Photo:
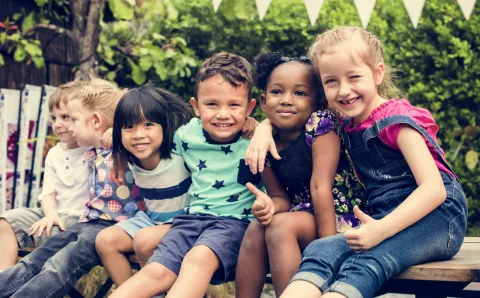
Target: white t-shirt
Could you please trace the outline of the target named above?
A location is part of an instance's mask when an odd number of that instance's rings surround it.
[[[141,193],[144,197],[147,209],[146,213],[149,215],[152,220],[158,224],[168,221],[176,215],[180,215],[185,213],[185,209],[189,204],[188,190],[191,184],[190,174],[186,169],[184,165],[184,161],[182,157],[172,153],[170,159],[162,159],[154,170],[148,171],[137,166],[129,163],[129,167],[132,172],[135,183],[140,189]]]
[[[84,155],[89,148],[87,147],[81,147],[73,149],[67,149],[64,143],[58,143],[56,146],[50,149],[46,157],[43,188],[37,200],[41,201],[45,196],[55,192],[56,193],[57,209],[58,213],[82,214],[85,208],[85,205],[89,198],[89,179],[90,169]]]

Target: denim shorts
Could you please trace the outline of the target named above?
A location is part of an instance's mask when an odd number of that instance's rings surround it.
[[[422,263],[450,259],[460,250],[466,230],[467,208],[464,193],[459,183],[449,175],[442,173],[443,178],[447,192],[447,198],[440,206],[416,223],[379,244],[368,251],[359,253],[352,251],[342,234],[316,240],[305,249],[299,271],[291,281],[300,280],[309,282],[317,286],[322,293],[329,292],[336,292],[350,298],[373,297],[380,287],[386,282],[409,267]],[[397,189],[385,194],[385,200],[389,200],[393,197],[397,198],[401,197],[406,198],[412,190]],[[397,207],[393,206],[390,212]]]
[[[36,234],[30,236],[29,228],[35,223],[45,217],[42,208],[15,208],[7,211],[0,215],[0,218],[4,218],[11,226],[15,234],[19,248],[23,248],[28,247],[32,248],[43,245],[48,239],[45,232],[39,238]],[[78,222],[80,216],[79,214],[61,213],[59,215],[66,229]],[[52,237],[61,231],[58,226],[53,226],[50,235]]]
[[[181,215],[173,218],[173,223],[168,233],[163,237],[161,242],[148,263],[156,262],[162,264],[177,275],[179,274],[182,261],[185,256],[192,247],[199,245],[205,245],[215,252],[219,259],[221,266],[214,274],[211,281],[212,284],[220,284],[235,279],[235,272],[240,246],[245,232],[248,226],[249,222],[233,218],[211,216],[209,215]]]
[[[146,213],[142,211],[138,211],[135,216],[125,220],[119,222],[115,225],[121,228],[133,238],[138,231],[143,228],[155,226],[156,224]]]

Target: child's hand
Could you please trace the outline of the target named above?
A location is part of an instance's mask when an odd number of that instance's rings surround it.
[[[358,252],[366,251],[374,247],[380,243],[385,239],[383,227],[380,221],[374,219],[360,210],[361,209],[357,206],[354,207],[354,212],[357,217],[361,222],[360,228],[347,230],[344,234],[344,236],[353,251]]]
[[[116,184],[120,186],[124,184],[125,169],[126,165],[121,165],[117,166],[117,163],[113,163],[111,167],[110,168],[110,174],[109,172],[110,180],[112,181]]]
[[[253,137],[246,151],[245,156],[245,160],[246,164],[250,166],[250,169],[253,174],[256,174],[258,168],[258,172],[262,172],[264,168],[266,154],[269,151],[275,159],[280,160],[281,158],[278,153],[276,147],[275,143],[272,136],[272,127],[270,123],[266,124],[265,125],[263,121],[257,128]]]
[[[40,237],[43,233],[45,230],[47,237],[50,237],[51,230],[55,224],[56,225],[61,229],[59,230],[65,231],[65,228],[63,223],[59,216],[57,215],[58,216],[53,216],[45,217],[40,220],[36,222],[29,228],[30,234],[31,235],[38,233],[37,236]]]
[[[246,139],[251,139],[253,136],[256,128],[259,124],[259,122],[253,118],[252,117],[248,117],[245,122],[245,125],[243,129],[242,130],[242,137]]]
[[[270,223],[275,212],[275,208],[274,204],[272,200],[268,195],[261,191],[252,184],[247,182],[246,187],[255,195],[256,199],[252,207],[252,212],[256,219],[264,226],[268,226]]]
[[[101,147],[106,150],[108,150],[112,149],[112,133],[113,129],[112,128],[108,128],[104,133],[102,136],[101,141]]]

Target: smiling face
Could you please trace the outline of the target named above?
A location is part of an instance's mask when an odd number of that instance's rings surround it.
[[[280,65],[273,70],[268,81],[266,90],[266,94],[261,96],[261,105],[269,120],[277,127],[281,130],[292,131],[302,130],[311,114],[313,113],[316,107],[317,93],[315,89],[315,77],[309,67],[303,63],[292,61]]]
[[[77,142],[73,136],[72,132],[69,129],[72,123],[70,116],[68,112],[67,108],[62,101],[58,103],[58,107],[53,106],[51,111],[50,116],[52,120],[52,129],[56,136],[57,135],[62,143],[66,144],[68,150],[79,147],[78,146]]]
[[[317,58],[317,65],[319,69],[321,79],[329,105],[353,120],[354,123],[358,123],[366,119],[372,111],[386,100],[378,94],[378,89],[383,79],[385,68],[383,63],[378,63],[373,69],[363,62],[359,54],[351,51],[353,44],[345,42],[331,48],[331,50]]]
[[[163,141],[163,130],[161,125],[157,123],[146,120],[140,123],[132,125],[125,125],[122,129],[121,133],[122,137],[122,143],[126,150],[135,156],[139,161],[141,167],[147,170],[151,170],[155,169],[161,160],[160,153],[160,147]]]
[[[234,87],[219,75],[215,75],[205,80],[199,84],[196,101],[193,97],[190,101],[194,109],[196,114],[200,119],[203,127],[209,134],[212,139],[219,143],[227,143],[233,140],[244,127],[245,121],[255,106],[255,99],[248,101],[248,91],[244,84]]]

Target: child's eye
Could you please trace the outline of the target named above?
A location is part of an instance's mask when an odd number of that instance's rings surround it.
[[[274,89],[269,92],[272,94],[276,94],[274,95],[282,94],[282,91],[278,89]]]
[[[150,122],[146,122],[145,125],[146,127],[150,127],[155,125],[154,124]]]
[[[51,119],[54,123],[56,119],[57,118],[52,116]]]
[[[356,79],[362,77],[359,75],[353,75],[349,77],[352,79]]]
[[[241,105],[237,103],[233,103],[233,104],[230,105],[232,106],[234,106],[237,107]]]
[[[324,84],[331,84],[336,82],[336,80],[334,79],[329,79],[325,81]]]
[[[68,115],[64,115],[63,114],[62,119],[68,119],[71,117]]]
[[[308,94],[304,91],[296,91],[294,94],[294,95],[299,96],[308,96]]]
[[[131,125],[124,125],[122,129],[126,130],[131,129],[134,127]]]

